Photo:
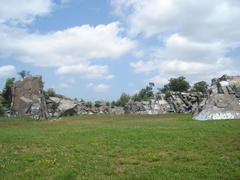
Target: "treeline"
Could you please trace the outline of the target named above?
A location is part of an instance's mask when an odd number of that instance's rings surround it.
[[[166,84],[161,88],[157,88],[153,82],[149,82],[149,84],[144,88],[143,88],[137,93],[132,96],[126,93],[122,93],[119,99],[115,100],[111,102],[106,102],[105,105],[114,107],[115,106],[124,106],[128,103],[130,99],[134,101],[148,101],[153,98],[161,99],[161,94],[166,94],[164,95],[168,96],[173,92],[200,92],[204,94],[206,94],[207,93],[208,85],[205,81],[200,81],[196,83],[191,87],[189,82],[187,81],[185,77],[181,76],[177,78],[173,78],[169,79],[168,83]],[[2,91],[0,94],[0,115],[3,115],[5,111],[9,109],[11,105],[11,99],[12,97],[11,90],[14,84],[15,78],[8,78]],[[57,94],[53,88],[50,88],[45,92],[46,96],[50,97],[67,98],[61,94]],[[84,104],[90,108],[93,107],[99,107],[103,104],[102,103],[101,101],[89,102],[91,101],[85,102],[83,100],[79,100],[85,103]],[[30,71],[22,71],[18,73],[22,79],[30,75]],[[75,99],[77,101],[78,101],[76,97]],[[158,90],[153,90],[156,89]]]
[[[164,95],[168,96],[172,93],[170,92],[197,92],[201,93],[206,94],[208,89],[208,85],[205,81],[201,81],[197,82],[191,87],[190,83],[187,81],[185,77],[181,76],[177,78],[173,78],[169,79],[168,83],[166,84],[161,88],[157,88],[157,90],[155,93],[154,90],[155,85],[153,82],[149,82],[149,84],[144,88],[143,88],[137,93],[132,96],[129,95],[125,93],[123,93],[117,101],[113,101],[112,103],[117,106],[123,106],[127,104],[130,99],[130,98],[134,101],[148,101],[153,98],[155,97],[157,99],[161,99],[161,94],[166,94]]]

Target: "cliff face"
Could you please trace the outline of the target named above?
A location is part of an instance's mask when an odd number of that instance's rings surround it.
[[[207,100],[203,107],[198,114],[194,116],[194,119],[199,120],[206,120],[227,119],[240,119],[240,76],[229,76],[225,75],[220,78],[216,78],[212,80],[212,84],[210,89],[209,92]]]
[[[29,76],[20,81],[17,81],[12,89],[12,97],[11,114],[16,115],[22,115],[20,116],[27,115],[31,115],[33,118],[38,119],[46,119],[48,116],[47,108],[46,106],[46,102],[43,90],[43,84],[41,76]]]

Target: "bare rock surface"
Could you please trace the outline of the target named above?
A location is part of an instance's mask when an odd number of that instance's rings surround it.
[[[39,119],[45,119],[48,117],[48,113],[46,103],[45,96],[43,90],[43,84],[41,76],[28,76],[22,80],[15,83],[12,89],[12,97],[11,114],[16,115],[22,115],[22,116],[26,115],[30,115],[34,118]]]
[[[229,76],[225,75],[220,78],[216,78],[212,80],[212,84],[206,101],[202,108],[198,111],[200,112],[194,116],[194,119],[199,120],[208,120],[229,119],[240,119],[240,95],[239,97],[240,91],[240,76]]]

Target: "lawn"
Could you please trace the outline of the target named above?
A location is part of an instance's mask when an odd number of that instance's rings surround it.
[[[59,120],[41,121],[35,121],[27,119],[0,119],[0,179],[7,179],[11,180],[28,179],[100,179],[104,180],[111,179],[213,179],[240,179],[240,120],[210,121],[197,121],[191,120],[191,115],[164,115],[154,116],[126,115],[122,116],[102,115],[86,115],[82,116],[68,117]]]

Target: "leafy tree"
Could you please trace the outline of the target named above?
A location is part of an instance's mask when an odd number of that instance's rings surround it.
[[[69,99],[64,96],[65,95],[57,94],[53,88],[49,88],[46,93],[49,97],[55,97]]]
[[[15,78],[8,78],[6,81],[3,91],[2,90],[3,103],[2,103],[4,107],[9,108],[10,108],[12,99],[12,88],[14,84]]]
[[[172,78],[170,79],[168,84],[167,84],[162,88],[162,92],[166,93],[170,91],[177,92],[185,92],[189,90],[190,86],[191,85],[187,82],[185,77],[181,76],[177,78]]]
[[[101,107],[101,101],[95,101],[94,107],[95,106],[97,108]]]
[[[30,75],[30,71],[23,70],[19,72],[18,73],[22,79],[23,79],[28,76]]]
[[[110,102],[106,102],[106,106],[110,106]]]
[[[111,107],[112,107],[116,106],[116,102],[114,101],[111,102]]]
[[[116,103],[117,106],[125,106],[128,102],[130,98],[131,97],[127,94],[125,93],[121,93],[123,94],[120,96],[120,98]]]
[[[92,102],[88,101],[89,102],[85,102],[87,103],[85,104],[87,108],[92,108],[93,104],[92,106]]]
[[[195,83],[192,88],[191,91],[196,92],[203,92],[201,93],[206,94],[208,89],[208,84],[204,81],[200,81],[196,83]]]
[[[57,94],[56,93],[54,89],[53,88],[49,88],[46,93],[48,93],[46,94],[50,97],[56,97]]]
[[[160,89],[161,92],[166,94],[166,93],[170,92],[170,89],[169,84],[165,84],[167,85],[164,85],[164,87]]]
[[[3,103],[3,99],[0,95],[0,116],[3,116],[4,114],[4,108]]]
[[[149,99],[154,97],[154,94],[153,89],[155,85],[154,83],[150,82],[149,81],[149,85],[139,91],[139,93],[134,95],[133,98],[135,101],[148,101]]]

